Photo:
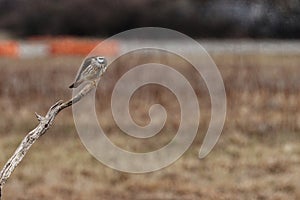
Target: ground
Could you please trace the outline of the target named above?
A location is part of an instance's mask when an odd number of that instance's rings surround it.
[[[41,200],[54,199],[227,199],[300,199],[300,134],[300,102],[299,65],[300,57],[296,55],[270,55],[256,54],[246,55],[214,54],[213,57],[223,77],[227,94],[227,117],[222,135],[214,150],[204,159],[198,159],[198,153],[210,116],[209,111],[210,105],[205,86],[201,85],[196,89],[203,118],[200,124],[199,132],[193,144],[180,159],[170,166],[159,171],[145,174],[129,174],[116,171],[102,164],[89,154],[78,137],[73,121],[71,109],[65,110],[57,116],[53,126],[32,148],[10,178],[4,188],[3,199],[37,199]],[[73,81],[82,58],[78,57],[57,57],[53,58],[23,59],[0,59],[1,76],[0,83],[0,107],[1,111],[0,122],[0,166],[4,165],[24,136],[38,124],[33,113],[45,114],[48,108],[59,99],[68,99],[71,95],[68,85]],[[170,119],[156,140],[159,144],[153,145],[153,139],[148,143],[137,141],[128,146],[128,138],[123,136],[110,118],[110,112],[106,105],[109,100],[106,93],[110,91],[112,77],[118,77],[122,71],[111,69],[103,80],[103,88],[100,83],[97,98],[103,99],[98,107],[98,115],[110,139],[120,146],[132,150],[146,151],[164,144],[172,135],[178,124],[175,117]],[[133,115],[138,123],[147,123],[147,108],[144,104],[150,105],[154,102],[150,96],[145,102],[144,95],[147,88],[141,93],[137,93],[136,98],[131,105],[134,110]],[[163,104],[175,97],[158,88],[148,88],[148,93],[152,91],[163,94],[159,101]],[[181,65],[182,69],[192,80],[196,79],[188,66]],[[176,103],[168,108],[171,113],[178,113]],[[126,60],[122,60],[114,65],[126,66]]]

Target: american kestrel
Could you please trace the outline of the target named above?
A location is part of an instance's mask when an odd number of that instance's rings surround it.
[[[96,82],[95,81],[106,71],[107,67],[107,62],[105,58],[103,57],[93,56],[95,57],[90,57],[86,59],[82,65],[80,70],[78,74],[77,75],[75,82],[71,85],[70,84],[69,88],[76,88],[82,83],[85,81],[92,81],[96,86]]]

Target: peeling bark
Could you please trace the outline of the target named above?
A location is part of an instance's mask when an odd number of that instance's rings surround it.
[[[22,160],[31,147],[36,141],[41,136],[46,133],[46,132],[51,126],[57,114],[64,109],[78,102],[92,90],[97,86],[91,82],[85,86],[80,92],[67,102],[64,102],[61,100],[57,102],[49,109],[47,113],[44,117],[36,113],[35,114],[39,122],[38,126],[28,133],[11,157],[4,166],[0,173],[0,200],[1,200],[2,193],[1,193],[4,185],[12,173],[18,165]]]

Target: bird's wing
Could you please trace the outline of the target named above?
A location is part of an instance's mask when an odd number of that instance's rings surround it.
[[[81,77],[82,73],[86,70],[89,65],[90,67],[91,62],[93,57],[88,57],[90,58],[85,59],[81,66],[81,67],[78,73],[77,74],[75,81],[75,82],[79,81],[79,80]]]
[[[93,74],[94,68],[91,63],[87,68],[86,66],[86,69],[82,71],[80,79],[83,77],[88,77],[88,76]]]

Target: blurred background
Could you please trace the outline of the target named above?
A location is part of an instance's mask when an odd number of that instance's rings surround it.
[[[143,1],[139,0],[116,1],[98,0],[62,0],[58,1],[20,0],[0,0],[0,166],[4,165],[24,136],[38,124],[33,112],[44,115],[52,104],[60,99],[67,100],[72,94],[68,87],[75,77],[78,69],[84,58],[98,43],[115,34],[133,28],[148,26],[156,26],[177,30],[200,42],[212,57],[219,69],[224,81],[227,97],[227,117],[222,135],[214,150],[203,160],[198,160],[198,152],[210,119],[210,101],[208,92],[204,82],[189,63],[172,55],[153,52],[134,52],[122,57],[113,63],[99,84],[97,91],[97,108],[99,120],[108,137],[117,145],[127,150],[138,152],[145,152],[157,149],[168,143],[176,133],[179,124],[180,108],[175,96],[164,88],[152,85],[143,87],[135,93],[130,104],[131,115],[140,126],[149,123],[148,109],[154,103],[159,103],[165,106],[168,113],[168,119],[163,131],[153,138],[145,140],[131,138],[120,131],[112,118],[110,104],[110,96],[114,85],[123,73],[137,65],[150,62],[157,62],[172,66],[188,79],[196,92],[201,110],[201,120],[197,137],[189,150],[174,164],[162,170],[146,174],[129,174],[116,171],[104,166],[90,155],[80,141],[75,128],[71,109],[65,110],[58,115],[53,126],[32,148],[5,185],[3,193],[4,199],[181,199],[300,199],[300,139],[299,135],[300,127],[300,63],[300,2],[296,0],[266,0],[262,1],[224,0],[176,0],[172,1],[154,0]],[[99,53],[109,58],[123,52],[133,41],[109,41]],[[173,41],[178,49],[186,49],[185,45]]]
[[[299,37],[300,3],[296,0],[266,0],[262,1],[256,0],[249,1],[235,0],[176,0],[171,3],[167,1],[157,0],[144,1],[136,0],[125,1],[121,0],[112,1],[106,0],[89,0],[85,1],[79,0],[69,1],[71,0],[53,1],[45,2],[37,0],[24,1],[20,0],[0,0],[0,29],[17,36],[46,35],[65,35],[88,36],[109,36],[133,28],[147,26],[156,26],[168,28],[176,30],[194,37],[221,38],[239,38],[243,37],[258,38],[285,38],[290,39]]]

